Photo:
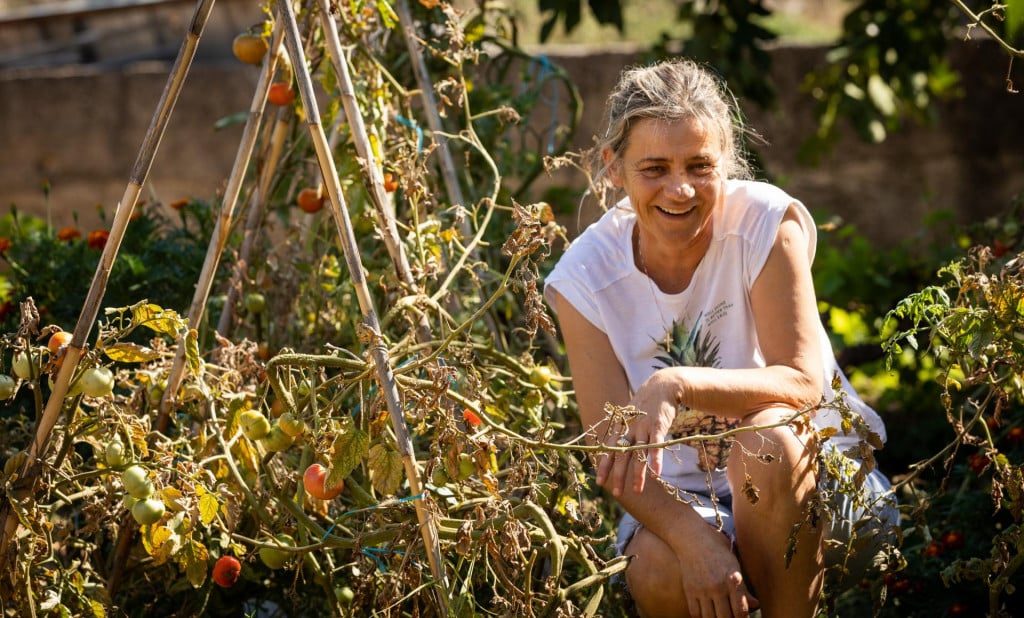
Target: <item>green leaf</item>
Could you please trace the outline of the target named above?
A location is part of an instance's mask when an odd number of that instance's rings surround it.
[[[399,454],[383,444],[376,444],[369,451],[370,476],[372,485],[381,495],[392,495],[397,491],[403,478],[403,465]]]
[[[1021,27],[1024,26],[1024,0],[1004,0],[1005,7],[1006,32],[1008,38],[1012,40],[1020,31]]]
[[[335,439],[333,445],[333,458],[330,471],[325,484],[329,487],[335,486],[340,482],[345,480],[351,473],[369,453],[369,437],[367,433],[355,426],[351,426],[349,430],[338,435]]]

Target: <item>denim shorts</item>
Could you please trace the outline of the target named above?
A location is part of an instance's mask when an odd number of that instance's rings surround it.
[[[818,490],[823,503],[823,538],[826,568],[830,573],[829,579],[844,588],[857,583],[870,571],[879,553],[896,544],[900,518],[895,495],[887,477],[876,469],[867,474],[858,488],[854,489],[853,477],[861,465],[831,448],[825,455],[826,462],[819,477]],[[680,492],[681,496],[705,521],[735,541],[735,526],[732,514],[732,495],[716,496],[713,500],[709,495]],[[642,525],[627,512],[619,524],[616,546],[619,555],[624,554],[626,546]]]

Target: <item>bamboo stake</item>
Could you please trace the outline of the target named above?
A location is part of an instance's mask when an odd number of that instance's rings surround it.
[[[275,26],[270,47],[271,51],[264,60],[257,86],[251,104],[249,116],[244,129],[218,217],[196,287],[188,315],[188,324],[195,330],[201,322],[217,268],[227,242],[238,198],[251,158],[266,104],[267,94],[276,68],[283,31],[279,21]],[[167,385],[161,401],[156,427],[157,431],[162,432],[166,429],[170,411],[177,399],[177,392],[183,379],[186,356],[186,333],[182,333],[179,337],[174,360],[167,379]]]
[[[93,325],[96,320],[112,267],[143,186],[147,178],[161,140],[195,55],[199,40],[216,0],[198,0],[193,17],[135,162],[128,184],[115,212],[107,242],[102,253],[85,301],[45,408],[20,476],[30,488],[34,485],[38,474],[39,458],[44,453],[68,392],[70,381],[77,368]],[[0,517],[4,522],[0,545],[0,572],[5,568],[8,544],[18,529],[19,521],[6,501],[0,508]]]
[[[422,97],[424,110],[432,136],[437,145],[442,175],[450,201],[454,205],[466,206],[441,119],[428,69],[422,55],[422,47],[415,34],[413,21],[407,0],[397,0],[395,7],[398,14],[402,32],[409,50],[409,58],[412,64],[416,81]],[[468,220],[463,225],[463,236],[469,236]]]
[[[228,288],[227,298],[218,322],[217,331],[221,336],[227,337],[233,318],[234,308],[237,302],[242,278],[249,263],[256,236],[266,207],[271,182],[282,152],[288,132],[288,118],[291,108],[281,108],[278,112],[278,116],[272,127],[272,131],[269,141],[269,151],[263,162],[263,167],[256,189],[250,196],[251,203],[239,251],[239,258],[231,283]]]
[[[369,193],[374,206],[379,229],[399,279],[408,289],[410,293],[420,292],[420,287],[413,277],[409,262],[400,238],[393,211],[385,190],[380,163],[374,153],[358,104],[347,61],[338,36],[336,23],[330,12],[327,0],[317,0],[320,9],[321,21],[329,53],[338,79],[342,103],[357,153],[362,160],[365,172],[369,181]],[[429,341],[432,337],[429,325],[422,315],[417,325],[417,339],[422,342]]]
[[[411,439],[402,408],[397,385],[379,327],[379,322],[363,269],[354,233],[341,191],[340,182],[325,136],[306,60],[302,53],[297,23],[289,0],[278,0],[281,14],[286,21],[286,41],[293,64],[309,129],[330,199],[330,205],[364,320],[367,336],[380,388],[385,397],[398,447],[410,486],[422,535],[435,584],[433,588],[440,613],[445,616],[449,615],[448,586],[440,554],[437,523],[422,497],[423,489]]]
[[[412,276],[407,257],[400,239],[396,223],[390,209],[379,162],[372,149],[363,118],[358,106],[346,58],[339,39],[336,22],[331,15],[328,0],[317,0],[320,10],[321,26],[324,33],[330,57],[339,81],[339,88],[344,111],[351,130],[353,141],[358,154],[362,158],[365,173],[369,179],[369,193],[374,206],[384,242],[397,272],[398,278],[414,292],[418,287]]]

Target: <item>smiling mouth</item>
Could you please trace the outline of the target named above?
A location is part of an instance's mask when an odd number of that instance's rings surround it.
[[[683,209],[669,209],[665,207],[661,206],[656,206],[657,210],[665,214],[672,216],[681,216],[686,215],[690,213],[695,210],[695,207],[691,207]]]

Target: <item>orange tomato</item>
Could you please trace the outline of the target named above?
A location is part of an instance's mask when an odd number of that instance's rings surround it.
[[[72,333],[61,330],[52,334],[47,344],[51,357],[54,361],[55,367],[60,368],[62,364],[66,349],[72,338]]]
[[[295,92],[288,83],[282,82],[276,82],[270,85],[267,97],[267,100],[274,105],[283,106],[289,105],[295,99]]]
[[[384,174],[384,180],[383,185],[386,192],[390,193],[395,191],[398,189],[399,185],[398,181],[394,179],[393,174],[389,172]]]
[[[297,197],[297,204],[303,211],[311,214],[320,211],[324,204],[324,197],[320,189],[307,187],[301,190]]]
[[[236,58],[245,63],[256,65],[260,64],[269,48],[268,44],[262,37],[247,33],[242,33],[235,37],[232,44],[232,51]]]

